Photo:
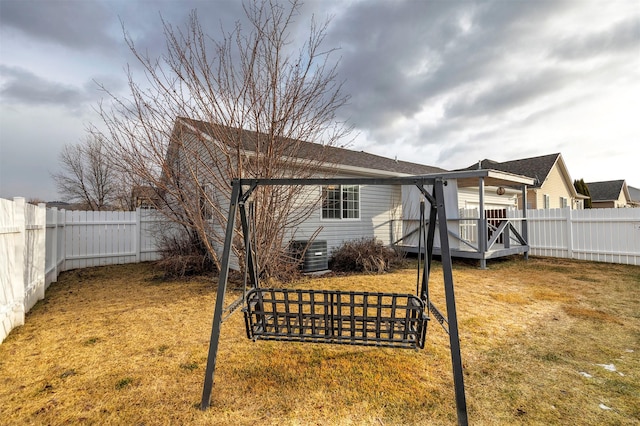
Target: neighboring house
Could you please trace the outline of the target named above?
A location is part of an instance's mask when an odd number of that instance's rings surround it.
[[[612,181],[607,181],[587,183],[591,197],[592,204],[592,208],[618,208],[633,207],[634,203],[632,199],[627,186],[625,180],[616,180]]]
[[[527,209],[546,209],[561,208],[582,209],[585,197],[577,192],[561,154],[556,153],[547,155],[503,162],[498,162],[486,159],[463,170],[486,169],[502,171],[535,179],[535,183],[527,188]],[[522,208],[522,197],[520,193],[506,188],[486,187],[485,192],[485,203],[486,209],[509,209]],[[459,202],[460,208],[477,208],[477,190],[459,190]]]
[[[631,186],[627,186],[631,200],[632,204],[636,207],[640,207],[640,189]]]
[[[54,208],[61,209],[70,210],[72,205],[70,203],[62,201],[49,201],[51,202],[46,202],[46,207],[49,208]]]
[[[58,210],[77,211],[84,211],[89,210],[88,206],[83,203],[70,203],[62,201],[54,201],[50,202],[46,202],[46,208],[57,208]]]
[[[137,185],[132,188],[131,195],[131,199],[136,209],[137,208],[148,209],[152,209],[159,205],[161,201],[157,190],[151,186]]]

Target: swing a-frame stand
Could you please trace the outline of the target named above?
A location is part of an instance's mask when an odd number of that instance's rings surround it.
[[[237,179],[233,182],[210,342],[200,409],[206,410],[210,405],[221,326],[224,312],[243,304],[247,336],[254,340],[272,340],[408,348],[424,348],[428,320],[430,312],[449,334],[458,423],[464,425],[468,424],[451,261],[444,198],[445,178],[456,178],[456,173],[446,173],[442,175],[390,178],[275,179]],[[249,196],[259,186],[273,186],[278,185],[316,186],[329,185],[416,185],[430,205],[427,218],[423,202],[421,206],[417,294],[376,293],[351,291],[299,290],[264,288],[259,286],[255,255],[251,235],[253,228],[247,208]],[[227,285],[231,253],[238,215],[244,237],[245,253],[244,265],[252,288],[241,301],[237,301],[225,310],[224,297]],[[439,233],[446,305],[446,318],[429,300],[429,278],[436,228]],[[425,186],[433,188],[430,193]]]

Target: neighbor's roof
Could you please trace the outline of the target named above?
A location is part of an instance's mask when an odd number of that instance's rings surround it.
[[[589,189],[589,191],[592,201],[596,202],[603,201],[614,201],[618,199],[620,195],[620,192],[624,190],[625,182],[624,180],[616,180],[612,181],[606,181],[598,182],[586,183]]]
[[[636,202],[640,202],[640,189],[631,186],[627,186],[631,200]]]
[[[518,175],[526,176],[537,179],[533,187],[540,187],[546,179],[554,165],[558,160],[560,153],[555,153],[547,155],[503,162],[498,162],[487,159],[482,160],[479,165],[478,163],[461,170],[472,170],[480,168],[497,170],[507,172]]]
[[[444,172],[447,170],[437,167],[396,160],[360,151],[356,151],[332,146],[326,146],[316,143],[301,141],[295,141],[295,147],[297,157],[307,159],[326,158],[328,163],[345,166],[409,175],[421,175]],[[257,132],[204,122],[187,118],[178,119],[216,140],[220,140],[220,135],[232,133],[237,137],[237,131],[241,132],[242,145],[245,150],[256,153],[256,142],[261,134]]]

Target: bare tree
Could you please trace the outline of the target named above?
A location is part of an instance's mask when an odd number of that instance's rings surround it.
[[[59,156],[59,161],[63,171],[52,174],[60,193],[65,201],[80,203],[86,208],[93,211],[112,209],[116,200],[116,191],[119,184],[119,178],[113,163],[106,153],[104,141],[100,136],[89,134],[83,143],[65,145]]]
[[[137,180],[155,189],[157,207],[195,236],[219,267],[218,248],[223,241],[231,178],[258,178],[308,177],[318,173],[332,173],[326,166],[331,161],[332,147],[350,132],[350,127],[336,120],[336,111],[348,101],[336,76],[336,62],[331,62],[333,49],[322,50],[328,22],[318,24],[312,19],[306,39],[295,48],[291,35],[300,5],[295,0],[285,7],[271,0],[256,0],[244,6],[249,25],[247,30],[238,23],[232,31],[224,31],[217,41],[204,33],[195,10],[182,28],[162,21],[167,44],[166,51],[160,58],[152,58],[137,49],[131,37],[125,32],[125,39],[145,73],[144,85],[135,80],[132,71],[128,72],[130,97],[123,98],[109,92],[112,104],[100,106],[100,113],[107,127],[110,151]],[[282,250],[294,227],[307,217],[319,198],[319,193],[312,194],[302,188],[263,187],[254,193],[257,249],[263,274],[276,275]]]

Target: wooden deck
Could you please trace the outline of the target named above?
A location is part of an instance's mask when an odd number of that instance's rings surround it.
[[[462,247],[457,249],[453,248],[450,250],[452,258],[463,258],[470,259],[485,260],[503,257],[520,254],[528,253],[530,247],[526,246],[514,246],[506,248],[501,244],[494,244],[494,246],[489,250],[483,253],[468,247]],[[418,246],[402,245],[395,246],[406,253],[418,254]],[[434,255],[440,256],[440,247],[434,247]]]

